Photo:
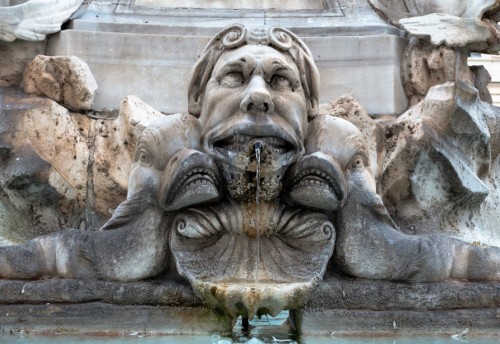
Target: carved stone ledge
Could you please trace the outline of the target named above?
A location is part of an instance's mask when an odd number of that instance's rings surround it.
[[[311,293],[303,305],[304,310],[347,309],[382,310],[440,310],[465,308],[500,307],[500,283],[445,282],[433,283],[409,283],[371,280],[359,278],[340,277],[335,275],[320,282]],[[202,300],[195,294],[190,285],[172,281],[156,280],[126,283],[95,280],[63,279],[34,281],[0,280],[0,304],[77,303],[97,301],[113,304],[132,305],[145,305],[203,307]]]
[[[225,318],[217,316],[211,311],[205,308],[195,307],[174,307],[143,305],[144,306],[116,305],[97,302],[75,304],[30,304],[0,305],[0,334],[38,335],[43,334],[97,335],[110,336],[134,336],[139,337],[151,335],[169,335],[204,334],[214,332],[223,333],[232,327]]]
[[[218,316],[204,306],[189,285],[171,281],[160,280],[126,283],[70,279],[53,279],[41,281],[16,281],[0,280],[0,333],[20,332],[35,333],[56,333],[125,335],[138,331],[142,334],[189,334],[230,331],[232,324],[225,316]],[[334,274],[319,283],[309,296],[300,312],[301,328],[304,335],[330,335],[334,330],[337,335],[390,334],[418,334],[423,335],[454,334],[468,327],[474,328],[474,334],[500,335],[500,283],[464,283],[452,282],[430,283],[404,283],[342,277]],[[392,326],[396,321],[396,331]]]
[[[194,293],[189,285],[166,281],[135,282],[131,283],[108,282],[99,280],[61,279],[53,279],[49,280],[30,281],[8,280],[0,280],[0,304],[14,304],[25,303],[29,304],[48,303],[73,303],[73,304],[99,301],[112,304],[133,305],[147,305],[195,307],[202,307],[202,301]]]
[[[461,334],[466,328],[470,328],[468,337],[477,336],[495,337],[500,335],[500,308],[475,308],[472,309],[438,310],[428,311],[411,311],[407,310],[389,311],[379,311],[332,309],[321,311],[303,311],[302,316],[302,332],[303,336],[312,335],[318,335],[331,336],[333,342],[335,337],[352,336],[399,336],[403,335],[428,337]]]
[[[309,296],[303,307],[308,310],[343,309],[359,309],[375,311],[388,310],[403,310],[408,309],[421,311],[432,310],[441,310],[492,307],[500,307],[500,283],[473,283],[449,282],[427,283],[411,283],[395,282],[357,278],[344,278],[336,276],[320,282]]]

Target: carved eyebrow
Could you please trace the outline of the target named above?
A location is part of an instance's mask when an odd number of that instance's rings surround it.
[[[289,69],[291,68],[284,63],[279,60],[273,60],[271,63],[271,70],[282,69]]]
[[[249,56],[242,56],[231,60],[224,65],[217,71],[216,75],[221,76],[231,71],[240,71],[247,75],[254,69],[254,59]]]
[[[244,63],[242,61],[236,60],[237,61],[232,61],[226,64],[219,69],[216,74],[217,76],[221,76],[231,71],[238,70],[243,71],[244,67]]]
[[[290,67],[290,66],[279,60],[273,60],[270,65],[266,66],[268,68],[265,68],[266,72],[268,72],[270,76],[271,76],[275,74],[281,74],[291,79],[298,79],[299,76],[297,74],[294,69]]]

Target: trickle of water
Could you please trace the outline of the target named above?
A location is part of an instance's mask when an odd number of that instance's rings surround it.
[[[256,206],[256,261],[255,272],[255,287],[257,288],[258,284],[259,274],[260,248],[260,207],[259,203],[260,185],[260,179],[261,157],[261,149],[262,147],[261,142],[257,141],[254,146],[255,150],[256,164],[256,194],[255,198]]]
[[[256,203],[259,204],[259,200],[260,182],[260,178],[261,158],[261,146],[262,148],[261,142],[257,141],[254,146],[255,150],[256,164]]]

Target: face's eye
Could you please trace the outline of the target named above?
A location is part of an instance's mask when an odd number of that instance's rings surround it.
[[[271,78],[270,83],[271,87],[275,90],[283,90],[281,91],[289,90],[293,90],[291,83],[289,79],[283,76],[279,75],[275,75]]]
[[[238,72],[230,72],[226,74],[221,77],[220,81],[220,85],[223,87],[236,87],[241,86],[244,82],[244,78],[242,73]]]

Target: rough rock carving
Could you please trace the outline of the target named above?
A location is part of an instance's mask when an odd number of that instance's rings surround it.
[[[51,57],[42,55],[38,55],[27,67],[23,77],[23,88],[26,94],[44,95],[50,98],[72,110],[89,110],[94,100],[97,88],[97,84],[87,64],[80,59],[74,56],[57,56]]]
[[[136,280],[155,276],[166,271],[171,262],[207,302],[222,308],[232,317],[267,313],[273,315],[284,309],[296,309],[317,281],[321,279],[333,254],[333,264],[350,275],[370,278],[408,281],[473,280],[500,280],[500,248],[475,246],[444,236],[417,236],[401,233],[376,192],[373,168],[361,131],[344,119],[318,115],[318,72],[309,50],[301,40],[288,30],[280,28],[250,29],[236,25],[223,30],[211,40],[194,68],[189,89],[189,114],[167,116],[152,123],[143,133],[136,148],[130,174],[127,200],[118,207],[109,221],[97,232],[69,230],[34,239],[21,246],[0,247],[0,277],[5,278],[34,279],[46,277],[97,278],[122,281]]]

